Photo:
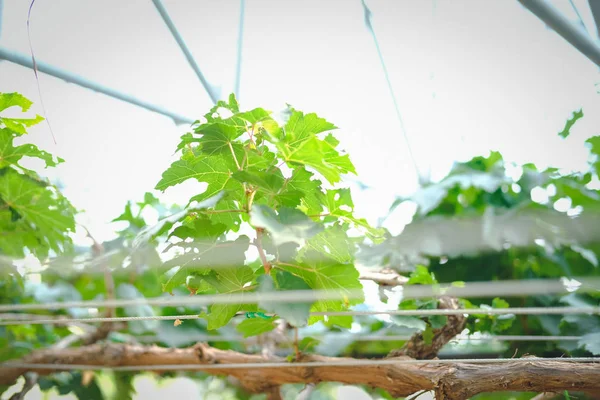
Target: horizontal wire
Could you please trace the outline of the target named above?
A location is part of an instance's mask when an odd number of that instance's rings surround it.
[[[311,312],[310,315],[315,316],[362,316],[377,315],[410,316],[420,317],[427,316],[450,315],[504,315],[508,314],[517,315],[555,315],[578,314],[600,314],[600,307],[518,307],[514,308],[501,308],[491,309],[485,308],[463,309],[437,309],[415,310],[390,310],[378,311],[374,310],[356,311],[327,311]],[[0,320],[0,326],[11,325],[57,324],[82,323],[109,322],[144,321],[151,320],[187,320],[200,318],[197,314],[189,315],[159,316],[136,316],[114,317],[70,318],[57,317],[44,319],[33,318],[27,319]]]
[[[18,368],[34,370],[88,370],[92,371],[105,370],[119,371],[186,370],[233,369],[269,368],[334,367],[400,365],[421,364],[490,364],[513,363],[542,363],[546,362],[599,363],[600,357],[545,358],[525,357],[527,358],[469,359],[445,359],[423,360],[394,360],[390,359],[374,360],[348,360],[304,362],[272,362],[217,364],[186,364],[152,365],[111,366],[95,365],[69,364],[46,364],[7,362],[0,364],[0,369],[7,368]]]
[[[362,290],[300,290],[296,291],[282,291],[261,293],[255,292],[190,296],[165,296],[153,298],[115,299],[18,304],[0,304],[0,312],[8,312],[28,310],[50,310],[70,308],[76,308],[123,307],[145,305],[156,306],[206,306],[216,304],[256,304],[260,302],[294,303],[333,300],[343,301],[350,300],[363,300],[364,294]],[[579,293],[600,291],[600,278],[573,278],[569,279],[545,279],[484,282],[469,282],[460,287],[449,284],[399,286],[397,295],[404,299],[414,299],[444,296],[463,297],[467,298],[505,296],[520,296],[566,293],[577,291]]]
[[[581,340],[581,336],[520,335],[497,335],[493,336],[456,336],[449,342],[462,341],[460,342],[477,341],[485,342],[490,341],[508,341],[512,342],[519,341],[577,341]],[[344,340],[345,339],[350,339],[356,342],[373,341],[405,341],[409,340],[413,337],[409,335],[377,335],[337,334],[333,333],[328,335],[321,334],[317,335],[312,335],[308,334],[303,337],[308,338],[317,339],[319,340],[329,338]],[[190,341],[207,342],[251,342],[256,340],[256,337],[245,337],[238,335],[190,335]],[[143,335],[134,337],[136,340],[144,342],[152,342],[162,340],[156,336]],[[293,338],[289,337],[290,341]]]

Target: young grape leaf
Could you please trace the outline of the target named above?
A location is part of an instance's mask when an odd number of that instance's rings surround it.
[[[14,147],[13,143],[14,135],[8,128],[2,128],[0,131],[0,168],[10,165],[16,165],[20,161],[22,157],[32,157],[42,159],[45,163],[47,167],[53,167],[64,161],[60,158],[56,158],[48,152],[41,150],[36,146],[32,144],[25,144]]]
[[[34,125],[44,120],[41,116],[37,115],[36,117],[31,119],[0,117],[0,124],[4,124],[8,129],[18,135],[22,135],[27,133],[26,128]],[[26,112],[33,103],[19,93],[0,93],[0,111],[1,111],[14,106],[20,107],[22,112]]]
[[[10,107],[16,106],[21,108],[21,112],[27,112],[33,103],[28,99],[19,93],[14,92],[12,93],[0,93],[0,112]]]
[[[141,230],[133,240],[133,249],[138,248],[147,243],[155,237],[165,232],[173,226],[177,222],[186,216],[188,213],[204,209],[215,206],[224,195],[224,192],[216,192],[213,197],[207,198],[195,205],[187,208],[162,219],[156,224],[152,226],[149,226]]]
[[[290,108],[291,114],[284,128],[285,134],[285,139],[287,143],[292,144],[303,141],[320,133],[337,129],[335,125],[318,116],[314,113],[304,114],[303,112]]]
[[[313,302],[297,303],[284,303],[273,301],[267,301],[261,300],[258,304],[259,307],[269,312],[276,314],[284,319],[293,326],[298,327],[306,326],[310,314],[310,310]],[[259,278],[259,292],[263,293],[267,293],[275,291],[283,292],[289,290],[306,290],[308,294],[311,288],[304,280],[286,271],[277,270],[275,273],[275,279],[278,285],[278,291],[275,287],[272,276],[264,275]]]
[[[145,332],[152,332],[156,330],[160,322],[156,320],[143,320],[137,321],[133,320],[128,322],[129,328],[130,331],[135,334],[141,334]],[[127,283],[123,283],[117,286],[116,291],[117,297],[121,299],[143,299],[144,295],[138,291],[136,287]],[[152,307],[146,304],[142,304],[134,306],[123,307],[125,316],[136,317],[151,317],[155,315]]]
[[[258,318],[250,318],[243,321],[238,325],[236,327],[237,330],[243,334],[244,338],[255,336],[271,331],[275,328],[275,318],[266,319]]]
[[[301,205],[300,210],[309,215],[317,215],[321,213],[323,208],[320,197],[322,193],[321,181],[311,179],[314,175],[301,166],[294,169],[291,177],[287,179],[283,189],[275,199],[282,205],[289,207],[297,207],[299,200]]]
[[[590,352],[594,355],[600,355],[600,332],[592,332],[594,333],[589,333],[581,337],[578,342],[578,346],[579,346]]]
[[[355,227],[363,229],[370,239],[377,243],[383,240],[385,232],[383,229],[374,228],[364,219],[354,218],[353,213],[354,205],[351,196],[350,189],[339,189],[335,190],[327,190],[326,194],[322,195],[322,200],[328,211],[328,215],[325,219],[325,222],[334,222],[339,220],[353,224]]]
[[[344,229],[340,225],[336,225],[328,228],[309,239],[306,243],[306,246],[301,249],[299,256],[301,260],[305,252],[313,250],[326,255],[341,263],[349,263],[353,261],[354,257],[355,247],[354,243],[350,241]]]
[[[323,229],[322,226],[316,223],[299,210],[285,207],[281,207],[277,213],[269,207],[262,205],[255,205],[251,211],[251,224],[255,227],[266,229],[271,235],[276,246],[277,245],[288,242],[294,242],[303,245],[305,240],[317,234]]]
[[[584,116],[582,109],[581,109],[577,111],[574,111],[572,117],[567,120],[563,129],[558,135],[563,138],[567,138],[570,134],[570,131],[573,126],[577,121],[578,120]]]
[[[155,189],[163,191],[170,187],[181,183],[192,178],[208,184],[207,190],[194,200],[200,201],[211,197],[223,190],[242,191],[242,185],[237,181],[231,178],[231,172],[237,169],[231,157],[225,155],[215,156],[198,155],[196,158],[188,160],[180,160],[176,161],[163,173],[162,178],[156,186]]]
[[[235,268],[223,269],[220,268],[203,277],[207,282],[216,289],[218,293],[224,296],[234,294],[242,294],[252,289],[252,286],[248,285],[254,278],[254,271],[249,267],[242,264]],[[257,311],[256,304],[244,304],[242,302],[238,304],[214,304],[210,306],[209,314],[203,313],[199,316],[208,320],[208,329],[212,330],[220,328],[224,326],[240,311]]]
[[[22,219],[30,229],[35,230],[37,240],[57,252],[61,252],[65,246],[69,247],[72,243],[67,233],[75,230],[75,222],[74,218],[75,210],[69,202],[61,195],[50,190],[44,185],[27,176],[18,174],[15,170],[8,169],[0,178],[0,197],[3,203],[8,205],[11,211],[14,222]]]
[[[273,197],[276,196],[283,187],[285,179],[279,169],[269,172],[252,167],[247,169],[244,171],[237,171],[232,174],[233,178],[243,183],[247,183],[256,187],[261,192],[267,196]]]
[[[226,124],[222,122],[220,122],[203,125],[196,130],[202,134],[202,137],[197,141],[200,145],[200,150],[204,153],[211,155],[225,152],[230,154],[235,153],[234,146],[237,150],[237,154],[241,154],[242,148],[241,142],[234,143],[234,140],[243,134],[244,130]]]
[[[393,324],[409,328],[416,329],[420,331],[424,331],[427,327],[426,322],[417,317],[411,316],[394,315],[396,316],[391,316],[391,320]]]
[[[290,263],[280,264],[279,267],[303,279],[312,289],[321,290],[329,290],[341,293],[339,297],[348,296],[353,291],[363,289],[359,279],[359,274],[353,264],[342,264],[315,251],[306,251],[303,256],[304,262],[294,264]],[[351,298],[347,297],[348,301],[342,300],[323,300],[316,302],[313,306],[311,311],[342,311],[347,310],[348,306],[360,303],[362,299]],[[352,321],[352,317],[346,316],[338,316],[328,317],[327,321],[321,316],[311,316],[309,320],[309,324],[322,320],[328,325],[336,324],[343,327],[350,328]]]
[[[218,242],[209,237],[199,238],[193,243],[182,242],[179,246],[188,249],[189,251],[165,263],[166,268],[180,267],[176,273],[171,276],[163,286],[163,291],[171,293],[175,287],[179,287],[185,284],[189,276],[201,276],[209,274],[213,270],[217,271],[235,268],[244,265],[245,255],[249,245],[249,240],[247,236],[241,236],[234,241]]]
[[[339,154],[336,149],[339,143],[332,135],[328,135],[323,141],[316,136],[320,133],[336,129],[335,125],[328,122],[324,119],[318,117],[313,113],[305,115],[299,111],[292,109],[291,115],[284,128],[285,135],[277,137],[270,136],[270,141],[275,144],[285,161],[293,165],[300,164],[312,167],[325,177],[332,184],[338,182],[342,173],[356,173],[355,169],[348,156]]]

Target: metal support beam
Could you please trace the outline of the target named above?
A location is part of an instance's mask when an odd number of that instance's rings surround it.
[[[240,0],[240,7],[239,26],[237,48],[237,55],[235,77],[234,88],[234,92],[235,96],[239,99],[239,94],[241,75],[241,64],[242,60],[243,40],[244,30],[245,8],[245,0]]]
[[[596,27],[596,31],[597,39],[600,39],[600,1],[596,0],[589,0],[589,5]]]
[[[566,18],[554,7],[549,2],[542,0],[517,0],[525,7],[560,35],[589,59],[600,67],[600,48],[589,36],[585,31],[578,26],[573,24]]]
[[[205,78],[185,42],[168,14],[166,9],[160,0],[152,0],[157,10],[161,16],[165,24],[166,24],[177,43],[184,54],[189,64],[194,71],[213,103],[216,104],[220,97],[218,92]]]
[[[36,66],[38,71],[63,80],[67,82],[76,84],[80,86],[106,95],[169,117],[177,124],[190,124],[195,120],[167,110],[161,107],[138,99],[132,96],[107,87],[72,73],[63,70],[57,67],[36,60]],[[11,51],[0,47],[0,58],[28,68],[33,69],[33,65],[31,57],[27,55]]]

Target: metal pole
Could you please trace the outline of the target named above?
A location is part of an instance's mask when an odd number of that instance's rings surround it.
[[[138,99],[132,96],[104,86],[100,84],[48,64],[41,61],[36,61],[37,70],[44,73],[66,81],[121,100],[169,117],[177,124],[190,124],[195,120],[167,110],[161,107]],[[33,68],[32,60],[30,56],[0,48],[0,60],[3,59],[28,68]]]
[[[242,59],[243,39],[244,30],[245,8],[245,0],[240,0],[240,8],[239,25],[238,38],[237,49],[236,72],[234,86],[234,92],[235,96],[239,99],[239,92],[241,76],[241,65]]]
[[[589,0],[589,5],[596,27],[596,33],[597,39],[600,39],[600,1],[596,0]]]
[[[157,10],[184,54],[189,64],[192,68],[214,104],[217,103],[219,96],[205,78],[185,42],[168,14],[166,9],[160,0],[152,0]]]
[[[554,7],[549,2],[542,0],[517,0],[525,7],[554,30],[595,64],[600,67],[600,48],[587,34],[587,33],[578,26],[573,24],[567,19]]]

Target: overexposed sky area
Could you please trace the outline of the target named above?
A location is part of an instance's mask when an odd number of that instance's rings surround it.
[[[600,72],[596,66],[514,0],[429,0],[399,1],[369,0],[373,22],[419,167],[439,179],[453,162],[498,149],[510,160],[578,169],[586,162],[585,138],[600,133]],[[244,38],[240,100],[243,108],[263,107],[278,111],[286,102],[305,112],[316,112],[341,128],[337,135],[357,167],[360,181],[371,187],[367,190],[354,192],[358,213],[375,222],[387,209],[397,194],[408,194],[416,188],[415,177],[373,41],[365,26],[361,0],[299,1],[247,0]],[[74,206],[87,210],[79,219],[100,239],[110,239],[114,226],[107,223],[121,212],[127,200],[140,200],[144,192],[152,189],[172,160],[180,135],[188,129],[165,117],[40,73],[40,85],[47,113],[58,143],[54,145],[47,124],[35,126],[27,139],[67,161],[48,176],[59,179]],[[36,0],[32,14],[30,34],[37,59],[193,118],[199,117],[212,106],[209,99],[150,0],[105,1]],[[240,1],[234,0],[215,1],[165,0],[165,5],[208,80],[226,95],[233,89]],[[29,0],[4,0],[0,47],[29,55],[26,22]],[[0,92],[19,91],[34,101],[33,112],[42,114],[33,70],[0,60]],[[567,142],[556,136],[571,113],[581,107],[585,114]],[[199,186],[191,183],[167,192],[167,200],[184,203]],[[586,0],[573,1],[590,32],[596,32]],[[579,21],[568,0],[552,1],[572,21]]]

